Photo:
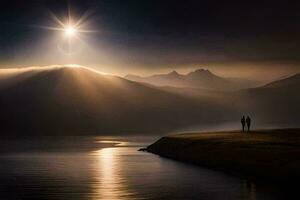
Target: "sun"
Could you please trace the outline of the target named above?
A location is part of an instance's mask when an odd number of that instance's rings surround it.
[[[81,34],[86,33],[94,33],[99,31],[97,30],[83,29],[83,27],[87,28],[86,24],[88,24],[87,21],[92,12],[90,12],[86,11],[80,18],[76,20],[73,18],[72,17],[70,11],[67,13],[67,17],[65,17],[65,21],[58,18],[54,13],[50,12],[50,14],[53,19],[57,24],[57,26],[38,26],[41,28],[50,30],[55,31],[60,31],[64,33],[62,34],[66,37],[71,39],[73,37],[79,38]]]
[[[76,34],[76,30],[73,26],[69,26],[67,27],[66,27],[64,31],[65,31],[65,34],[69,37],[71,37],[75,35]]]

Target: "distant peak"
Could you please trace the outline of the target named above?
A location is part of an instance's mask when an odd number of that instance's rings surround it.
[[[194,71],[189,73],[188,75],[202,75],[211,76],[215,74],[212,73],[207,69],[200,68],[202,69],[197,69]]]
[[[198,69],[193,72],[198,73],[210,73],[211,75],[211,72],[207,69],[200,68],[202,69]]]
[[[179,75],[177,71],[173,70],[173,71],[168,74],[170,75]]]

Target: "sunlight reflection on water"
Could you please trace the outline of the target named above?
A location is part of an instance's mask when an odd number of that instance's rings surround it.
[[[195,186],[202,183],[202,192],[206,192],[209,194],[203,195],[203,199],[210,197],[213,199],[220,199],[223,190],[229,189],[233,190],[231,194],[226,194],[224,198],[231,196],[243,199],[242,196],[255,200],[255,190],[252,189],[255,185],[251,182],[251,187],[246,186],[241,194],[233,192],[235,187],[239,185],[239,182],[235,183],[235,179],[216,172],[210,172],[206,174],[205,169],[201,178],[205,179],[201,181],[197,180],[193,181],[198,175],[193,176],[193,171],[197,171],[194,166],[190,168],[178,162],[179,168],[176,167],[176,162],[165,160],[152,154],[137,152],[137,149],[130,147],[138,145],[138,143],[106,140],[108,141],[97,141],[101,143],[113,143],[115,146],[94,151],[89,154],[96,160],[93,167],[95,175],[94,176],[95,180],[92,185],[93,190],[91,193],[93,199],[109,199],[113,200],[120,199],[161,199],[168,198],[169,193],[177,193],[176,189],[177,187],[190,188],[192,194],[195,190]],[[192,195],[186,196],[184,193],[172,198],[180,199],[186,197],[185,199],[198,198]],[[154,192],[142,197],[141,193],[145,192],[147,189]],[[141,156],[146,157],[145,162],[139,162],[139,157]],[[182,167],[186,168],[187,172],[176,171]],[[169,187],[165,190],[163,189],[166,185]],[[213,185],[215,181],[220,183]],[[211,181],[209,176],[217,176],[211,178]],[[168,191],[169,189],[174,190],[173,192]],[[217,194],[210,194],[214,191]],[[184,176],[179,178],[175,176]],[[181,182],[183,185],[177,184]],[[190,181],[185,180],[190,178]],[[224,180],[224,185],[221,184]],[[152,173],[154,176],[150,177]],[[164,161],[161,163],[161,159]],[[226,180],[228,181],[226,186]],[[155,190],[158,192],[155,194]],[[177,179],[178,183],[175,182]]]
[[[118,161],[120,154],[120,150],[123,150],[119,148],[105,148],[92,153],[97,159],[95,170],[95,174],[96,182],[92,185],[93,191],[93,199],[109,199],[113,200],[122,199],[129,199],[128,196],[132,195],[130,191],[126,187],[126,181],[120,174],[123,167],[121,162]]]

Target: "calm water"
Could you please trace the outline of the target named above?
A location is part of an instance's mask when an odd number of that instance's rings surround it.
[[[152,142],[158,138],[113,138],[104,137],[100,138],[51,138],[31,140],[1,140],[0,167],[0,199],[28,199],[32,200],[37,199],[88,200],[105,199],[109,200],[120,199],[204,199],[247,199],[251,200],[260,199],[284,199],[283,191],[273,186],[264,186],[245,180],[227,175],[223,173],[186,164],[162,158],[152,154],[136,151],[141,147]]]

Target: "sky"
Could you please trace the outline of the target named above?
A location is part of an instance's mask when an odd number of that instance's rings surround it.
[[[300,11],[300,3],[288,3],[272,1],[237,1],[198,1],[186,0],[182,1],[134,0],[90,0],[86,1],[58,0],[2,0],[0,4],[0,67],[3,68],[65,64],[76,64],[91,67],[104,72],[120,75],[133,74],[147,75],[157,73],[164,73],[175,69],[183,74],[197,68],[207,68],[220,75],[262,80],[275,78],[300,72]],[[54,30],[54,28],[62,28],[57,19],[67,25],[69,16],[74,24],[81,19],[80,28],[81,32],[76,33],[76,37],[67,38],[63,30]]]

